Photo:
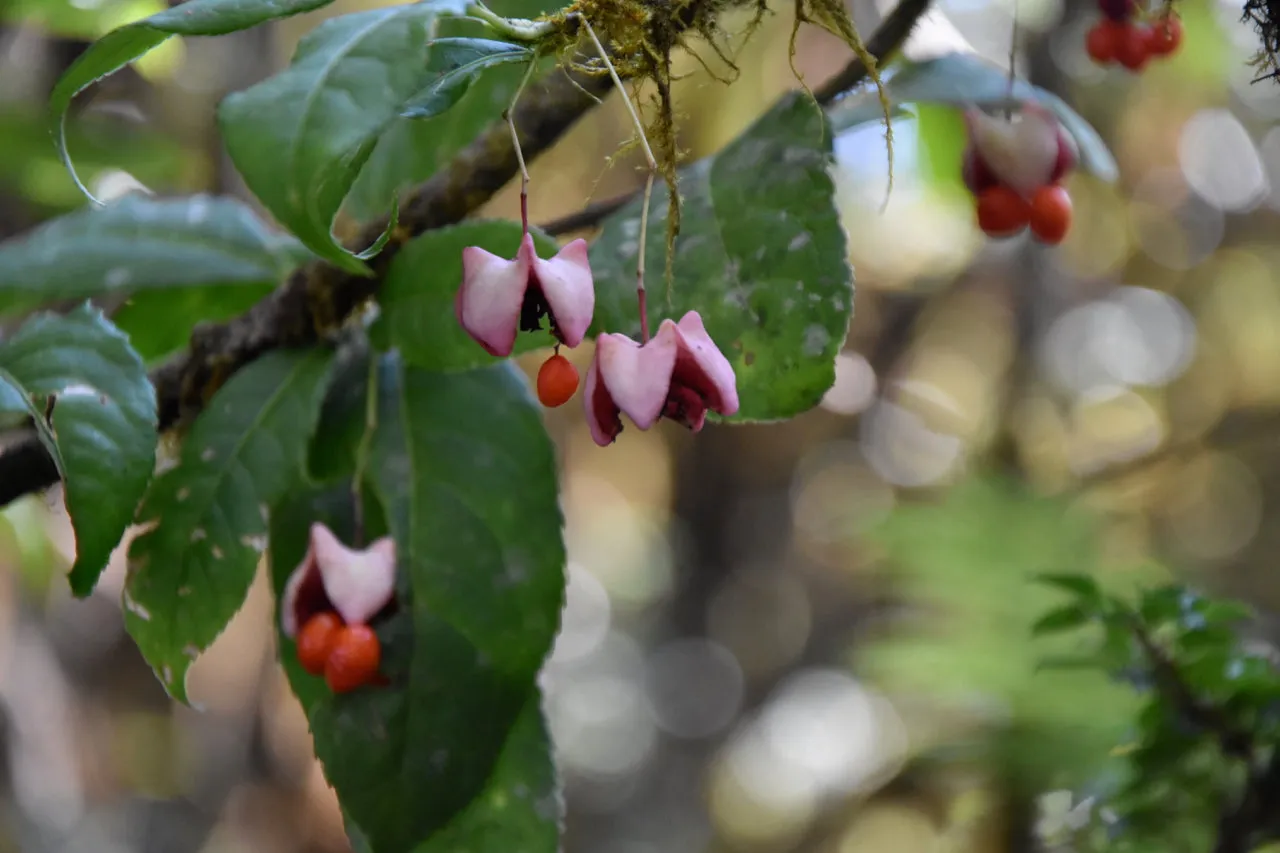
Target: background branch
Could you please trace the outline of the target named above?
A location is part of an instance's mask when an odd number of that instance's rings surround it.
[[[296,270],[283,285],[244,314],[228,322],[200,324],[193,332],[188,352],[154,371],[150,377],[156,389],[160,431],[178,427],[197,414],[231,374],[270,350],[311,345],[335,331],[376,292],[395,255],[413,236],[462,221],[504,187],[517,173],[518,163],[506,121],[496,121],[454,157],[448,166],[411,192],[401,207],[399,223],[385,249],[370,262],[373,277],[356,276],[318,261]],[[527,89],[513,114],[525,158],[531,160],[551,147],[613,87],[609,77],[557,70]],[[56,467],[34,434],[26,434],[0,453],[0,506],[57,483]],[[932,0],[902,0],[868,41],[869,51],[881,61],[897,50]],[[590,227],[626,202],[629,197],[602,202],[547,226],[551,234]],[[866,68],[856,59],[814,93],[824,106],[867,77]],[[389,227],[386,218],[367,224],[348,245],[354,252],[370,245]],[[687,26],[696,16],[696,4],[691,4],[676,24]]]

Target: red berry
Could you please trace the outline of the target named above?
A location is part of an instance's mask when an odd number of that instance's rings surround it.
[[[1145,66],[1151,55],[1149,48],[1149,28],[1140,24],[1126,24],[1118,42],[1116,50],[1116,59],[1127,69],[1134,72],[1138,72]]]
[[[1034,235],[1042,242],[1054,245],[1061,243],[1070,229],[1073,211],[1070,196],[1064,188],[1054,185],[1039,188],[1033,196],[1030,207],[1030,227]]]
[[[1009,188],[1002,186],[987,188],[977,196],[977,216],[980,229],[991,238],[1009,237],[1018,234],[1027,226],[1030,216],[1030,208],[1026,200]]]
[[[313,675],[321,675],[324,671],[339,630],[344,626],[340,618],[335,612],[322,612],[309,619],[300,630],[296,638],[297,656],[304,670]]]
[[[1176,16],[1169,14],[1155,21],[1147,32],[1147,50],[1150,55],[1164,57],[1175,52],[1180,45],[1183,37],[1183,29],[1180,21]]]
[[[335,693],[349,692],[371,683],[376,679],[381,655],[380,643],[374,631],[366,625],[350,625],[342,628],[337,635],[324,670],[325,679],[330,689]]]
[[[1095,24],[1088,32],[1086,38],[1086,49],[1091,58],[1100,65],[1106,65],[1115,61],[1120,43],[1124,36],[1126,24],[1110,20],[1104,19]]]
[[[559,407],[572,398],[579,385],[579,373],[575,366],[564,357],[557,353],[548,358],[541,367],[537,379],[537,391],[539,399],[544,406],[551,408]]]

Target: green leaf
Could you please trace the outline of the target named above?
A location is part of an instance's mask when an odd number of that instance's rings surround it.
[[[1166,623],[1177,623],[1186,612],[1190,612],[1195,600],[1194,595],[1184,588],[1176,586],[1165,586],[1159,588],[1144,590],[1138,609],[1141,620],[1149,626],[1158,627]]]
[[[244,600],[265,547],[269,508],[302,476],[306,441],[313,429],[332,364],[332,353],[320,349],[272,352],[237,373],[216,395],[184,439],[179,464],[154,480],[138,513],[139,523],[156,525],[134,541],[129,552],[129,573],[125,591],[126,628],[171,695],[186,702],[185,674],[195,656],[213,642]]]
[[[24,237],[0,244],[0,312],[52,300],[77,299],[145,289],[274,282],[310,254],[292,238],[269,231],[245,205],[230,199],[199,195],[180,199],[161,200],[129,195],[100,209],[84,209],[53,220]]]
[[[1038,636],[1070,630],[1088,623],[1091,617],[1089,611],[1077,604],[1069,604],[1050,611],[1035,622],[1031,629],[1033,636]]]
[[[1200,602],[1199,614],[1206,625],[1215,626],[1231,626],[1252,621],[1257,617],[1256,611],[1248,605],[1242,602],[1227,600],[1205,599]]]
[[[361,222],[383,215],[388,200],[407,187],[425,181],[446,165],[453,156],[492,123],[500,119],[524,73],[524,69],[498,66],[484,74],[470,86],[459,102],[445,113],[429,119],[409,119],[398,117],[382,135],[344,203],[343,213]],[[534,18],[543,13],[556,11],[561,6],[549,0],[496,0],[487,4],[494,13],[510,17]],[[475,31],[475,24],[465,20],[441,19],[439,36],[464,36]],[[422,84],[427,85],[430,75],[425,75]]]
[[[425,88],[406,103],[401,113],[403,118],[426,119],[439,115],[456,105],[484,70],[507,64],[532,62],[536,53],[526,46],[488,39],[470,38],[438,38],[431,42],[428,69],[435,75]]]
[[[552,743],[542,711],[540,693],[534,690],[512,729],[486,788],[459,817],[442,831],[414,849],[414,853],[454,853],[465,850],[519,851],[523,853],[555,853],[559,849],[560,823],[563,807],[553,755]]]
[[[172,290],[150,290],[135,294],[113,314],[112,321],[127,334],[134,348],[147,363],[151,364],[186,347],[195,326],[200,323],[226,321],[246,311],[273,290],[273,284],[260,284],[231,287],[215,286],[195,287]]]
[[[92,45],[62,74],[50,97],[50,106],[55,124],[57,147],[65,165],[85,195],[93,198],[76,175],[65,142],[65,119],[70,103],[79,92],[98,80],[113,73],[149,51],[173,35],[200,36],[219,35],[249,28],[270,20],[287,17],[320,8],[333,0],[189,0],[181,5],[111,31]]]
[[[403,853],[460,819],[498,771],[503,749],[535,691],[535,678],[557,632],[564,591],[564,559],[554,451],[523,377],[509,363],[466,373],[433,373],[411,368],[390,354],[383,357],[378,376],[377,428],[371,444],[369,482],[399,547],[401,608],[377,629],[384,646],[383,669],[392,686],[317,700],[307,707],[318,755],[349,816],[370,835],[371,847],[379,853]],[[299,520],[286,529],[273,527],[273,562],[294,565],[306,532]],[[364,417],[358,406],[349,416]]]
[[[413,848],[413,853],[455,853],[462,850],[494,850],[527,853],[555,853],[559,848],[560,824],[563,808],[549,734],[541,711],[539,697],[535,694],[530,700],[507,741],[493,776],[484,792],[449,826]],[[347,832],[355,852],[374,853],[367,836],[348,816]]]
[[[397,347],[407,362],[427,369],[450,370],[490,365],[498,362],[462,329],[455,316],[454,301],[462,280],[462,249],[474,245],[503,257],[514,257],[521,239],[521,226],[515,222],[478,220],[423,233],[400,250],[391,263],[378,296],[381,313],[371,330],[371,340],[381,349]],[[515,354],[553,345],[554,340],[548,331],[518,334]],[[550,258],[558,249],[556,241],[531,228],[539,255]]]
[[[690,310],[699,310],[708,331],[736,371],[740,403],[739,422],[792,417],[817,405],[834,380],[834,362],[846,336],[853,305],[853,275],[847,258],[846,238],[835,203],[833,182],[828,172],[833,137],[821,112],[806,97],[792,92],[719,154],[682,170],[680,189],[685,199],[681,233],[677,241],[670,304],[662,278],[665,263],[666,191],[655,186],[647,249],[649,323],[655,333],[662,318],[678,319]],[[638,339],[635,275],[641,200],[636,199],[608,218],[589,255],[598,293],[593,332],[622,332]]]
[[[1042,584],[1054,587],[1091,602],[1101,602],[1101,590],[1096,580],[1091,576],[1080,574],[1058,574],[1047,573],[1036,575],[1034,580]]]
[[[301,41],[288,69],[245,91],[226,97],[217,114],[229,155],[252,191],[275,217],[322,257],[351,272],[367,272],[360,255],[351,254],[335,240],[330,230],[335,216],[382,133],[392,124],[408,99],[421,90],[427,77],[428,44],[439,16],[463,13],[464,0],[428,0],[416,4],[386,7],[342,16],[324,22]]]
[[[954,52],[921,62],[903,62],[884,77],[885,89],[892,104],[917,103],[947,104],[963,108],[966,104],[994,110],[1009,104],[1011,96],[1015,101],[1035,101],[1054,112],[1065,129],[1076,140],[1080,153],[1080,167],[1103,181],[1113,182],[1119,178],[1118,166],[1105,143],[1094,128],[1057,95],[1021,80],[1015,80],[1011,91],[1008,71],[971,53]],[[877,92],[872,87],[842,99],[830,111],[831,126],[838,132],[864,123],[882,120],[882,111]]]
[[[94,308],[85,305],[62,317],[50,314],[34,315],[11,337],[0,345],[0,373],[31,402],[55,397],[51,426],[44,423],[44,411],[33,412],[52,453],[64,480],[65,500],[76,536],[76,558],[68,580],[77,597],[91,592],[113,549],[117,546],[151,477],[156,447],[156,398],[141,361],[122,334]]]

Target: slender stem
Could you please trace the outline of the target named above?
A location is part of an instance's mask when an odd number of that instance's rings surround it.
[[[645,271],[646,240],[651,197],[654,181],[655,171],[652,167],[648,173],[645,185],[638,245],[637,270],[637,293],[638,307],[641,331],[641,344],[646,343],[649,339],[649,330],[646,299],[646,292],[644,283]]]
[[[517,103],[532,76],[536,63],[536,58],[529,62],[526,71],[513,95],[511,102],[504,115],[510,131],[514,151],[518,162],[521,180],[520,204],[521,208],[522,234],[527,234],[529,225],[528,214],[528,187],[530,179],[519,138],[518,132],[514,122],[514,115]]]
[[[556,26],[552,21],[538,21],[516,18],[508,18],[498,15],[476,0],[466,6],[465,15],[488,25],[491,29],[513,41],[528,42],[538,42],[555,32]]]
[[[363,481],[367,467],[372,439],[378,423],[379,374],[378,370],[379,360],[375,353],[370,352],[366,395],[365,428],[357,448],[351,490],[353,501],[354,529],[354,547],[364,547],[365,530],[362,493]]]
[[[638,242],[637,269],[637,295],[642,345],[648,341],[649,336],[645,284],[644,286],[646,244],[649,210],[654,178],[659,167],[649,144],[645,130],[638,113],[604,47],[588,21],[582,17],[581,22],[596,48],[624,102],[637,131],[648,169],[646,181]]]
[[[1006,120],[1012,120],[1016,77],[1016,60],[1019,29],[1019,9],[1018,0],[1014,0],[1013,18],[1009,56],[1008,83],[1008,103],[1005,109]]]

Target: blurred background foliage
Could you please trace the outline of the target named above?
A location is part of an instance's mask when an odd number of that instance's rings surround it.
[[[544,679],[569,802],[566,850],[617,853],[700,851],[1026,851],[1038,794],[1096,778],[1133,721],[1134,696],[1095,673],[1036,671],[1039,659],[1071,650],[1072,640],[1031,640],[1029,627],[1056,599],[1028,581],[1036,571],[1089,572],[1116,590],[1176,578],[1271,609],[1280,599],[1273,558],[1280,544],[1280,243],[1280,87],[1250,83],[1255,34],[1239,23],[1239,0],[1179,0],[1188,38],[1178,55],[1135,76],[1091,66],[1082,48],[1094,3],[1018,0],[1018,71],[1073,103],[1111,143],[1123,173],[1117,186],[1071,177],[1077,224],[1060,249],[983,239],[958,176],[963,127],[954,111],[928,107],[896,125],[897,180],[888,209],[879,212],[887,177],[881,130],[873,125],[840,136],[836,172],[858,285],[856,317],[824,405],[793,422],[737,428],[629,430],[608,452],[593,446],[576,404],[547,414],[561,453],[571,582],[563,632]],[[172,706],[124,634],[118,603],[124,565],[117,559],[90,600],[72,601],[63,578],[74,542],[56,494],[9,506],[0,517],[0,851],[336,853],[347,849],[336,804],[313,757],[305,720],[274,659],[271,599],[266,581],[191,676],[202,713]],[[78,99],[70,147],[92,189],[108,195],[133,188],[244,194],[221,149],[212,114],[219,98],[282,67],[299,37],[325,18],[375,4],[341,0],[326,10],[217,40],[172,41]],[[151,0],[0,0],[0,239],[82,204],[49,139],[43,103],[55,79],[92,38],[161,7]],[[677,88],[681,145],[696,157],[726,144],[794,82],[787,61],[791,16],[785,5],[737,56],[738,78],[728,89],[687,56]],[[531,217],[544,222],[640,184],[634,151],[605,164],[631,130],[614,98],[532,167]],[[1008,62],[1014,0],[941,0],[907,47],[913,59],[959,48]],[[180,347],[187,332],[152,321],[154,304],[113,306],[151,358]],[[843,66],[847,53],[836,39],[804,30],[795,63],[811,83]],[[261,295],[252,288],[183,297],[201,317],[227,317]],[[438,138],[396,140],[428,174],[459,141]],[[355,217],[377,213],[386,188],[375,174],[348,206]],[[867,34],[892,1],[855,0],[852,12]],[[487,213],[512,217],[517,195],[509,186]],[[1254,640],[1273,643],[1277,627],[1265,616]],[[587,345],[571,355],[585,370]]]

